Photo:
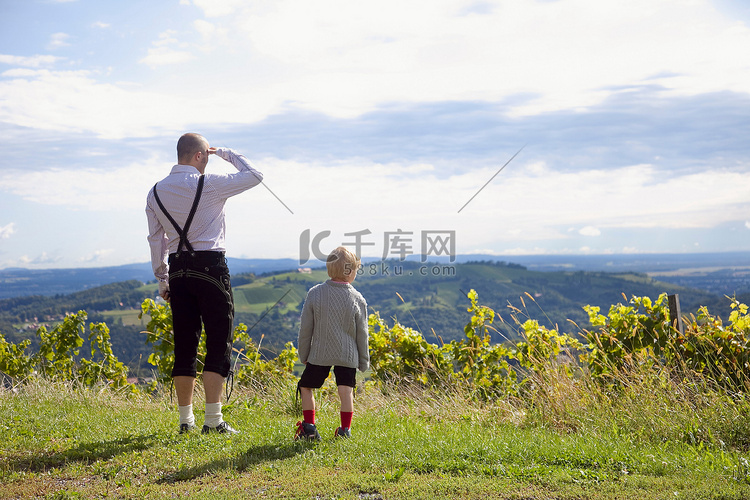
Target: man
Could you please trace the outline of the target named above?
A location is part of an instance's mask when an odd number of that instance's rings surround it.
[[[206,402],[205,421],[201,432],[238,433],[223,420],[220,398],[225,379],[229,373],[233,331],[234,308],[229,273],[225,257],[225,221],[224,206],[227,199],[260,184],[263,175],[251,166],[245,157],[227,148],[213,148],[202,135],[190,133],[182,135],[177,144],[177,163],[166,178],[156,184],[148,194],[146,210],[149,228],[152,267],[159,284],[159,293],[171,306],[173,319],[175,363],[172,373],[180,412],[180,434],[195,429],[192,400],[197,372],[197,351],[202,325],[206,332],[206,353],[203,375]],[[229,174],[204,174],[210,155],[216,155],[231,163],[239,172]]]

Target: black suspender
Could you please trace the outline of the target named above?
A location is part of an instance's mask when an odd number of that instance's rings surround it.
[[[196,193],[191,210],[186,221],[184,228],[181,229],[176,222],[168,212],[162,203],[157,193],[156,186],[156,183],[153,189],[155,199],[157,203],[177,232],[180,237],[177,253],[179,253],[184,245],[191,254],[193,254],[194,250],[187,238],[188,231],[193,219],[202,193],[204,182],[204,175],[201,175],[199,179]]]

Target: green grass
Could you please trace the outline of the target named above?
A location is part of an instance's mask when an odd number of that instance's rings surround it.
[[[121,319],[123,325],[127,326],[136,325],[145,326],[148,322],[148,317],[140,318],[139,317],[141,311],[136,309],[126,309],[124,310],[116,310],[102,311],[100,314],[105,317],[108,321]]]
[[[104,390],[78,389],[43,382],[27,385],[18,392],[0,392],[0,498],[265,498],[436,499],[441,498],[590,499],[738,499],[750,497],[748,456],[744,451],[718,446],[646,438],[623,431],[601,430],[609,425],[608,417],[601,423],[582,422],[574,433],[568,425],[555,428],[528,414],[512,400],[483,404],[468,402],[456,394],[431,395],[414,391],[384,393],[372,387],[358,393],[351,440],[335,440],[330,437],[338,424],[338,404],[332,390],[319,391],[318,426],[324,438],[321,443],[301,444],[291,440],[299,412],[293,401],[294,384],[261,392],[237,387],[231,402],[223,408],[226,420],[243,432],[233,437],[177,434],[177,413],[167,394],[129,398]],[[199,425],[202,421],[200,393],[195,405]]]
[[[234,288],[235,310],[239,312],[247,312],[261,314],[267,309],[273,307],[277,301],[281,300],[278,306],[279,313],[284,314],[290,310],[296,310],[305,297],[307,289],[304,282],[296,280],[285,282],[275,283],[260,280],[252,283]]]

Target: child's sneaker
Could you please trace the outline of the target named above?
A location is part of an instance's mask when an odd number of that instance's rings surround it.
[[[297,428],[294,439],[299,440],[321,441],[321,437],[315,425],[305,422],[297,422]]]
[[[342,437],[345,438],[349,438],[351,437],[351,433],[349,428],[339,427],[335,430],[334,438]]]

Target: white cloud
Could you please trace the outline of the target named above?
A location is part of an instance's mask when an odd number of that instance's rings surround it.
[[[193,21],[184,31],[165,30],[149,47],[133,49],[145,54],[138,62],[156,70],[168,66],[169,77],[147,82],[148,93],[136,86],[107,84],[106,75],[83,69],[86,78],[68,86],[70,73],[40,75],[23,82],[23,90],[14,88],[14,81],[0,82],[0,101],[18,103],[3,119],[21,126],[92,132],[103,136],[148,135],[155,129],[179,130],[186,121],[194,122],[178,104],[198,97],[202,123],[251,123],[288,108],[303,108],[341,117],[354,117],[388,103],[458,101],[502,101],[516,95],[536,96],[511,111],[516,116],[563,109],[583,109],[594,105],[626,86],[661,85],[665,96],[720,91],[750,92],[750,77],[743,48],[750,45],[750,28],[717,12],[708,0],[641,0],[526,2],[499,0],[477,10],[469,0],[437,0],[428,4],[390,0],[377,3],[287,0],[248,3],[241,0],[193,0],[207,18]],[[17,60],[28,68],[54,62],[46,55],[44,59]],[[57,45],[68,43],[65,34],[58,34]]]
[[[21,68],[13,68],[2,73],[2,77],[15,78],[32,78],[36,77],[39,73],[37,69]]]
[[[17,56],[4,54],[0,54],[0,63],[4,64],[34,68],[51,65],[58,61],[60,61],[62,58],[55,56],[47,55],[21,56]]]
[[[504,255],[552,253],[603,253],[601,247],[581,246],[579,231],[566,231],[567,227],[607,228],[607,234],[615,234],[618,228],[653,228],[662,229],[718,226],[750,210],[750,203],[742,196],[750,187],[750,180],[728,172],[710,171],[700,176],[688,175],[654,184],[645,165],[600,172],[561,173],[547,169],[527,176],[522,168],[490,185],[459,215],[456,210],[475,192],[477,179],[485,179],[491,171],[479,169],[444,180],[434,175],[429,165],[392,163],[384,164],[358,159],[310,163],[261,157],[253,162],[264,174],[264,181],[294,212],[293,216],[261,185],[227,203],[227,247],[233,256],[299,258],[299,235],[307,228],[314,234],[327,229],[333,233],[322,242],[321,250],[353,240],[344,234],[369,229],[363,240],[373,244],[362,251],[367,257],[382,257],[385,233],[400,229],[412,232],[415,253],[419,248],[421,230],[455,230],[458,254],[479,251]],[[128,165],[99,170],[23,172],[19,170],[0,175],[0,193],[8,192],[33,203],[50,205],[90,214],[107,211],[98,220],[121,220],[117,228],[104,226],[97,228],[98,241],[79,253],[85,262],[99,265],[121,255],[103,248],[107,240],[122,236],[123,226],[129,226],[127,244],[134,240],[134,253],[145,252],[145,197],[152,184],[168,173],[173,159],[154,157]],[[710,194],[733,184],[739,193],[729,194],[726,205]],[[212,172],[232,170],[223,162],[213,157],[207,171]],[[41,256],[27,261],[31,266],[57,262],[58,257]],[[611,178],[626,179],[632,177],[639,179],[619,190]],[[716,184],[707,186],[707,179],[714,179]],[[645,191],[644,197],[638,199],[637,191]],[[622,251],[637,251],[637,246]]]
[[[172,48],[164,46],[149,48],[146,56],[139,61],[151,67],[155,67],[167,65],[174,65],[189,61],[193,58],[192,54],[186,51],[180,50],[176,50]]]
[[[47,45],[47,50],[54,50],[69,46],[70,45],[67,41],[70,37],[70,35],[65,33],[59,32],[51,35],[49,42]]]
[[[10,223],[4,226],[0,226],[0,239],[6,239],[10,238],[10,236],[14,234],[15,230],[15,223]]]
[[[207,21],[202,19],[194,21],[193,26],[201,37],[200,50],[207,53],[222,45],[226,45],[230,43],[229,41],[228,30],[224,27]]]
[[[209,39],[214,35],[217,29],[215,25],[205,20],[200,19],[193,22],[193,24],[197,32],[198,31],[201,34],[204,40]]]
[[[120,138],[130,135],[146,136],[165,129],[181,130],[185,124],[195,121],[195,114],[180,96],[149,92],[123,84],[101,84],[96,79],[96,74],[87,71],[11,70],[6,80],[0,80],[0,100],[4,101],[0,109],[0,120],[22,126],[44,130],[72,131],[76,132],[87,131],[105,138]],[[160,116],[170,116],[167,120],[159,119]]]
[[[173,162],[165,158],[161,160],[153,157],[141,160],[134,164],[106,169],[84,168],[74,171],[55,168],[44,171],[20,172],[8,172],[0,173],[0,190],[12,193],[28,201],[44,205],[64,206],[71,209],[98,212],[129,210],[142,210],[145,206],[146,195],[151,186],[160,178],[168,174]]]
[[[79,259],[79,262],[92,263],[99,263],[106,259],[106,257],[111,255],[114,253],[114,249],[100,249],[102,250],[97,250],[90,255]]]
[[[573,240],[576,235],[559,230],[567,226],[591,226],[582,233],[593,236],[599,229],[636,228],[709,228],[743,217],[750,208],[746,195],[750,187],[750,179],[745,175],[717,170],[658,180],[653,166],[641,165],[604,171],[560,172],[547,168],[535,175],[527,175],[524,168],[493,182],[458,215],[457,210],[476,192],[478,182],[490,177],[494,171],[482,169],[442,179],[416,169],[410,174],[402,164],[380,164],[359,160],[342,161],[324,165],[266,159],[258,163],[273,191],[295,212],[293,217],[267,193],[257,192],[251,196],[238,198],[235,203],[243,208],[228,210],[229,228],[245,226],[244,214],[253,212],[262,203],[264,218],[253,222],[253,234],[274,235],[274,239],[287,241],[285,248],[295,248],[295,240],[304,229],[333,231],[330,241],[342,244],[343,233],[369,229],[377,246],[366,250],[377,257],[384,231],[407,230],[456,230],[461,253],[470,248],[501,248],[528,242],[525,252],[532,252],[536,241]],[[265,250],[250,238],[244,243],[257,251],[245,253],[255,255]],[[356,179],[367,179],[366,185],[352,180],[352,172],[357,172]],[[727,193],[726,200],[713,196],[715,192]],[[341,190],[342,179],[346,179],[350,189]],[[611,179],[623,179],[622,184],[613,183]],[[357,208],[342,212],[341,206]],[[318,186],[310,192],[309,185]]]
[[[593,226],[585,226],[578,231],[579,234],[585,236],[589,236],[593,237],[601,235],[601,231],[597,228]]]
[[[750,29],[717,13],[709,1],[649,0],[594,2],[583,0],[561,0],[554,2],[498,1],[483,15],[465,13],[473,2],[452,0],[430,2],[429,8],[420,3],[386,0],[373,5],[354,2],[306,2],[299,0],[282,0],[272,3],[194,1],[209,16],[232,14],[232,43],[282,65],[290,78],[282,83],[286,98],[316,110],[347,117],[372,109],[379,102],[472,99],[498,100],[517,93],[538,94],[539,98],[515,111],[519,114],[594,106],[615,90],[603,90],[614,86],[656,83],[679,94],[721,90],[750,91],[742,47],[750,45]]]
[[[193,0],[193,4],[202,9],[207,17],[220,17],[235,13],[238,8],[246,4],[245,0]],[[181,0],[181,3],[189,3],[189,0]]]
[[[309,162],[262,158],[252,161],[265,174],[265,183],[295,213],[294,217],[261,185],[251,196],[234,199],[229,203],[252,203],[235,214],[253,213],[260,202],[274,233],[286,223],[311,226],[332,225],[352,232],[370,226],[381,232],[404,226],[461,230],[473,239],[519,241],[538,239],[570,238],[571,234],[558,228],[573,226],[582,228],[577,234],[594,237],[602,233],[600,228],[692,228],[709,227],[744,218],[750,205],[745,194],[750,191],[750,177],[741,173],[713,170],[661,179],[651,165],[640,165],[608,170],[561,172],[545,167],[529,173],[521,163],[515,170],[497,178],[472,200],[459,215],[458,210],[494,172],[491,168],[477,168],[446,178],[436,176],[431,165],[422,163],[380,163],[359,159],[316,161]],[[6,171],[0,174],[0,189],[36,203],[93,211],[128,210],[142,211],[146,194],[154,182],[167,174],[174,160],[166,153],[129,164],[105,169],[82,168],[73,172],[57,168],[44,171]],[[207,171],[230,171],[231,166],[213,157]],[[341,206],[357,207],[342,213]],[[486,223],[491,223],[493,230],[487,232]]]
[[[104,29],[110,28],[112,26],[108,23],[106,23],[101,21],[97,21],[93,23],[92,26],[97,28]]]
[[[138,61],[151,67],[156,67],[166,65],[177,65],[191,60],[194,56],[186,49],[189,45],[185,43],[180,43],[176,37],[177,32],[173,30],[167,30],[159,35],[159,39],[152,43],[153,47],[149,48],[146,56]],[[171,47],[176,44],[178,48]]]
[[[43,252],[37,256],[32,258],[27,255],[23,255],[18,259],[18,263],[22,265],[28,265],[35,266],[37,265],[44,266],[62,261],[62,257],[58,255],[56,256],[51,256],[46,253],[48,252]]]

